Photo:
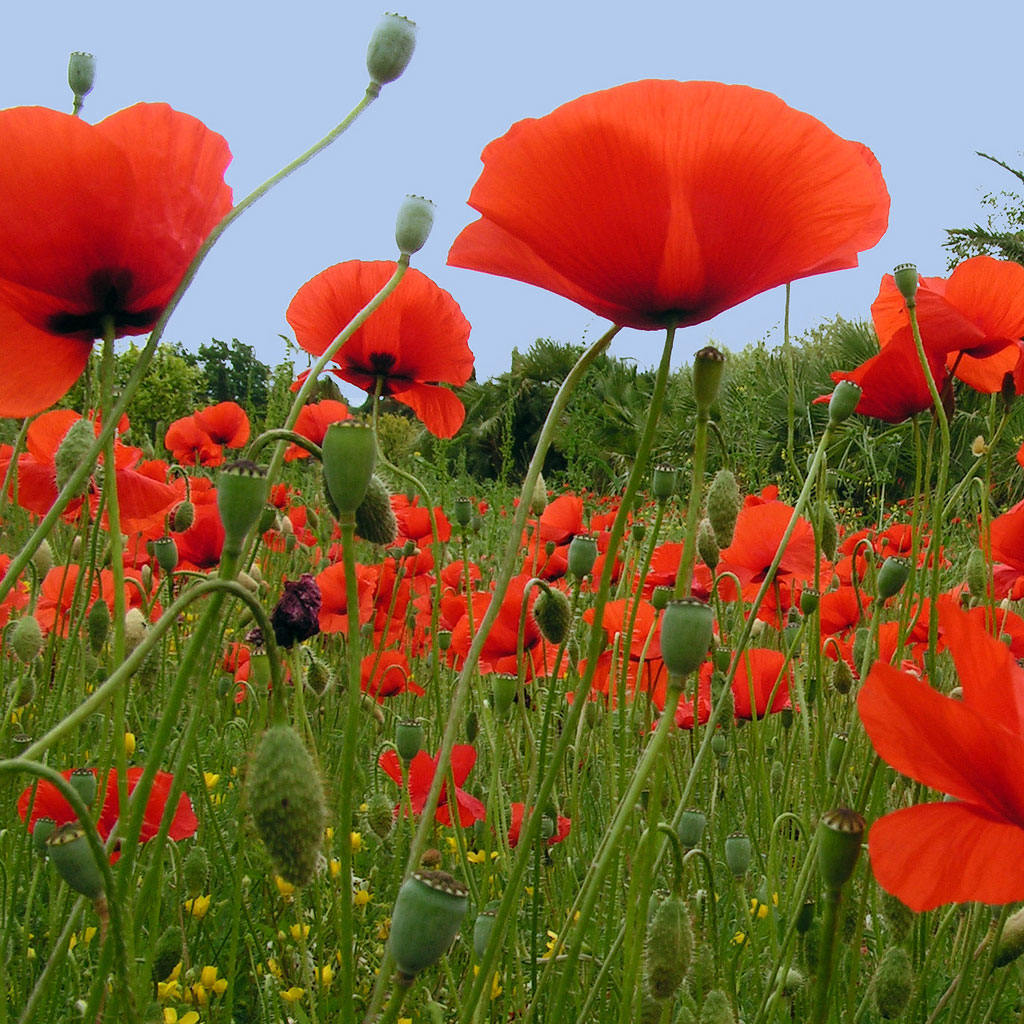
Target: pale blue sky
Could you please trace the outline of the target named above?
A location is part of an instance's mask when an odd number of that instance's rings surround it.
[[[394,212],[405,193],[425,194],[439,205],[434,234],[413,264],[455,295],[474,329],[470,340],[481,378],[506,370],[512,346],[527,347],[537,335],[575,342],[603,331],[604,322],[566,300],[512,281],[445,267],[446,251],[459,230],[475,216],[464,203],[479,172],[483,146],[522,117],[539,116],[581,94],[640,78],[712,79],[764,88],[876,152],[893,198],[889,232],[878,246],[862,256],[860,269],[796,282],[791,323],[797,333],[829,315],[866,316],[882,275],[898,262],[915,261],[926,275],[945,274],[944,228],[974,223],[983,216],[981,193],[1014,185],[1011,175],[973,155],[979,148],[1016,164],[1024,139],[1020,116],[1019,48],[1024,20],[1020,0],[976,0],[972,3],[812,2],[634,2],[604,5],[532,0],[511,3],[411,0],[398,10],[419,24],[418,49],[408,70],[334,147],[258,204],[219,243],[169,326],[167,337],[193,348],[213,336],[247,341],[268,364],[281,359],[286,305],[300,284],[332,263],[348,259],[392,259]],[[70,110],[65,67],[70,50],[91,50],[98,60],[97,84],[83,112],[92,121],[139,100],[161,100],[196,116],[226,137],[235,156],[227,176],[238,198],[325,133],[356,103],[365,88],[365,46],[383,10],[378,0],[261,4],[187,0],[160,5],[98,1],[6,5],[0,49],[0,105],[40,104]],[[710,341],[735,349],[764,336],[780,340],[783,297],[781,288],[681,334],[677,347],[680,360]],[[618,337],[612,351],[651,365],[661,349],[656,335],[630,331]]]

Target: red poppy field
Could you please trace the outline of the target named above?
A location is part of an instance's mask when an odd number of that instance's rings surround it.
[[[92,125],[81,115],[94,71],[88,55],[72,55],[73,114],[32,107],[0,111],[0,417],[0,700],[0,1022],[460,1022],[1005,1022],[1024,1016],[1024,446],[1024,265],[981,250],[935,277],[901,264],[864,301],[864,324],[834,323],[776,352],[700,350],[679,369],[677,334],[775,286],[852,267],[887,231],[890,197],[873,153],[763,90],[707,82],[639,81],[578,98],[491,141],[468,201],[479,217],[446,242],[450,265],[544,288],[610,322],[589,348],[539,342],[494,383],[474,379],[471,327],[454,296],[410,265],[431,234],[433,204],[408,196],[397,214],[394,261],[363,261],[348,253],[298,288],[286,312],[299,359],[261,410],[242,389],[158,422],[145,409],[171,409],[164,328],[213,244],[263,194],[340,136],[412,59],[415,26],[388,14],[369,43],[367,96],[322,142],[242,199],[224,181],[229,144],[199,121],[162,104],[139,104]],[[616,357],[617,334],[628,326],[665,339],[658,367],[639,372]],[[345,402],[334,377],[361,394]]]

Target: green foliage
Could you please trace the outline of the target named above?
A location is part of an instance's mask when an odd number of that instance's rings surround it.
[[[984,254],[1024,264],[1024,195],[1017,191],[1002,190],[997,193],[985,193],[981,203],[989,210],[984,227],[978,223],[972,228],[947,229],[948,238],[944,245],[951,252],[950,267],[972,256]],[[979,152],[978,155],[1002,167],[1024,184],[1024,171],[1018,170],[998,158]]]
[[[226,401],[234,401],[244,407],[252,420],[261,422],[266,418],[271,378],[271,368],[256,358],[254,348],[235,339],[229,344],[216,338],[208,344],[200,345],[194,360],[206,376],[206,397],[210,404]]]

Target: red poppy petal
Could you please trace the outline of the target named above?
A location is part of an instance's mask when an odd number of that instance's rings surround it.
[[[465,408],[459,398],[450,390],[439,385],[415,384],[400,391],[394,390],[390,393],[395,400],[411,408],[431,433],[440,438],[449,438],[454,436],[461,427],[465,419]]]
[[[1024,900],[1024,877],[1019,868],[1024,859],[1024,829],[993,817],[982,807],[957,801],[912,806],[882,817],[871,826],[868,839],[872,869],[879,884],[918,913],[949,903],[976,901],[996,905]]]
[[[1024,337],[1024,266],[1012,261],[999,260],[986,256],[977,256],[958,265],[949,277],[945,291],[945,298],[974,322],[987,337],[1014,340]]]
[[[451,754],[451,769],[456,786],[462,786],[474,766],[476,759],[476,750],[470,745],[454,745]]]

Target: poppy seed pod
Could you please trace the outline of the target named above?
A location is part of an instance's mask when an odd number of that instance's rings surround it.
[[[652,476],[652,494],[658,501],[664,501],[675,493],[678,481],[678,468],[667,465],[659,465],[654,468]]]
[[[105,891],[103,876],[90,847],[84,829],[73,821],[58,828],[46,840],[46,848],[50,858],[59,873],[72,889],[94,901],[103,896]]]
[[[95,58],[92,54],[85,52],[72,52],[69,57],[68,74],[68,84],[75,97],[79,101],[92,91],[95,78]]]
[[[157,563],[163,572],[170,573],[176,569],[179,561],[179,555],[176,542],[172,537],[167,536],[156,539],[154,543],[154,553]]]
[[[499,901],[491,901],[478,914],[474,924],[473,939],[473,948],[477,959],[482,959],[490,938],[496,918]]]
[[[224,466],[218,475],[217,484],[217,506],[225,533],[224,547],[226,551],[239,551],[251,530],[259,521],[267,499],[268,483],[265,470],[248,460],[240,460]]]
[[[436,963],[448,950],[455,938],[468,906],[468,889],[444,871],[415,871],[401,886],[392,912],[389,945],[402,981],[407,983],[420,971]]]
[[[714,531],[717,542],[720,548],[728,547],[732,542],[741,503],[739,489],[734,475],[729,469],[722,469],[717,473],[708,489],[706,504],[707,517]]]
[[[726,838],[724,846],[725,859],[727,866],[734,877],[739,878],[747,873],[752,855],[751,839],[746,835],[735,831]]]
[[[678,601],[670,601],[662,615],[660,643],[662,656],[670,674],[680,680],[698,668],[705,659],[712,641],[714,617],[711,606],[695,598],[686,598]]]
[[[843,380],[838,382],[828,403],[830,425],[836,425],[844,421],[855,411],[863,393],[863,389],[858,384],[848,380]]]
[[[698,351],[694,356],[693,373],[694,396],[697,404],[698,417],[706,418],[717,398],[723,374],[725,357],[723,353],[711,345]]]
[[[893,273],[893,278],[898,289],[910,308],[916,304],[916,295],[919,285],[919,277],[916,265],[909,262],[895,266]]]
[[[579,580],[591,573],[597,557],[598,551],[596,537],[586,534],[581,534],[573,537],[568,550],[568,572]]]
[[[699,846],[706,826],[706,815],[698,809],[687,809],[681,816],[676,827],[676,833],[683,847],[688,850]]]
[[[897,594],[903,588],[910,574],[910,564],[907,559],[896,556],[889,556],[883,562],[878,573],[876,583],[877,596],[879,600],[885,600]]]
[[[371,82],[378,86],[390,83],[401,76],[412,58],[416,40],[416,24],[408,18],[394,13],[387,13],[379,22],[372,36],[368,47],[366,63]]]
[[[76,790],[83,802],[87,807],[91,806],[96,796],[98,787],[96,775],[92,770],[85,768],[73,769],[68,782]]]
[[[399,209],[396,222],[396,244],[403,255],[411,255],[419,251],[425,244],[429,237],[433,225],[435,213],[435,204],[424,197],[409,195],[403,201]]]
[[[400,758],[409,763],[416,755],[422,747],[424,732],[423,726],[418,719],[405,719],[396,724],[395,735],[396,749]]]
[[[818,865],[826,889],[833,891],[841,889],[851,878],[860,855],[865,822],[862,816],[847,807],[825,812],[818,825]]]
[[[473,512],[471,499],[467,497],[460,497],[456,499],[454,509],[454,518],[456,523],[463,528],[470,524]]]
[[[669,586],[656,586],[652,592],[651,598],[651,602],[654,608],[659,611],[664,610],[667,606],[673,594],[673,588]]]
[[[511,708],[517,689],[518,679],[515,675],[503,673],[497,673],[493,675],[492,690],[492,710],[499,719],[503,719]]]
[[[322,448],[324,476],[328,491],[335,507],[342,514],[354,514],[366,496],[377,458],[376,438],[372,428],[368,425],[352,419],[330,424],[326,431]]]
[[[56,820],[48,816],[43,816],[36,819],[32,833],[32,843],[34,852],[43,858],[48,855],[47,842],[57,829]]]

